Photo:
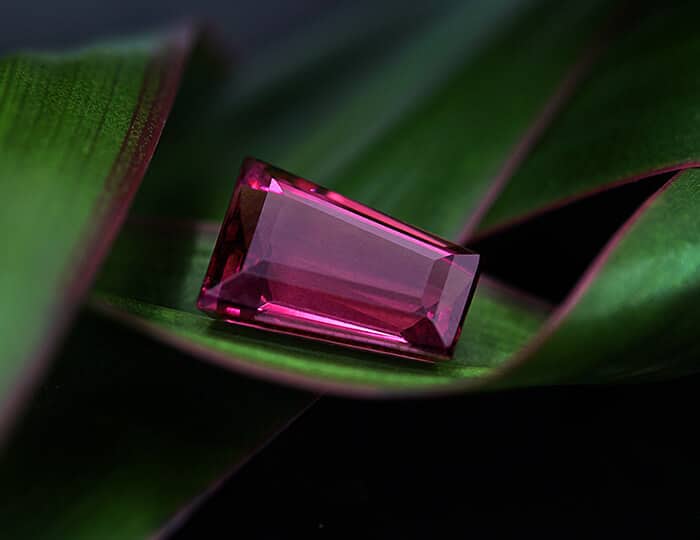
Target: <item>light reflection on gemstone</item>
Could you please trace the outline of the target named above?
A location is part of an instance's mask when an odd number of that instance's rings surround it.
[[[296,320],[309,322],[318,325],[323,325],[343,331],[353,332],[367,335],[373,337],[380,337],[386,340],[402,343],[408,343],[402,337],[389,334],[363,326],[357,325],[350,322],[323,316],[318,314],[311,313],[278,304],[267,302],[258,308],[259,312],[289,320],[290,321]]]

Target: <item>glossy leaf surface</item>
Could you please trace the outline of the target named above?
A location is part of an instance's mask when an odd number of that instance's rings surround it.
[[[184,32],[166,39],[151,39],[95,47],[64,55],[24,53],[0,60],[0,199],[4,207],[0,215],[0,244],[3,255],[0,276],[0,342],[4,351],[0,360],[0,418],[9,419],[71,317],[120,224],[147,165],[174,98],[189,45],[189,34]]]
[[[456,9],[438,18],[422,33],[403,38],[394,53],[359,61],[363,51],[358,51],[352,62],[334,74],[321,70],[323,86],[313,85],[310,71],[304,81],[317,93],[289,92],[293,82],[280,81],[281,94],[263,95],[257,105],[249,103],[222,105],[209,98],[196,116],[197,102],[180,101],[160,150],[134,208],[134,220],[172,222],[176,210],[178,219],[221,219],[242,157],[250,153],[436,233],[456,237],[465,219],[489,187],[489,182],[530,123],[534,122],[567,73],[608,18],[610,9],[601,4],[582,3],[574,9],[546,2],[532,5],[500,6],[501,17],[491,16],[489,26],[478,20],[480,40],[467,41],[461,49],[444,37],[446,28],[456,28],[454,20],[461,17],[463,30],[477,24],[470,9]],[[547,309],[540,306],[528,311],[511,292],[494,292],[486,280],[477,293],[453,362],[432,366],[403,362],[327,348],[317,350],[307,342],[283,342],[259,332],[244,332],[211,322],[194,311],[194,302],[213,243],[216,226],[195,227],[190,232],[185,224],[148,245],[147,234],[130,231],[123,236],[97,287],[96,302],[108,312],[173,343],[228,366],[310,388],[365,395],[429,392],[482,376],[516,352],[539,329]],[[451,68],[429,92],[420,93],[392,75],[397,64],[410,75],[409,66],[422,70],[426,37],[440,34],[443,40],[430,40],[432,56],[453,55],[435,68]],[[360,144],[358,122],[348,122],[349,115],[364,122],[373,143],[347,156],[348,144]],[[346,70],[361,69],[369,74],[349,85]],[[391,107],[398,101],[412,104],[392,121]],[[514,96],[510,90],[516,84],[527,86]],[[289,123],[304,111],[304,123]],[[313,152],[299,148],[316,140]],[[183,161],[182,155],[202,157]],[[497,4],[489,4],[485,12],[496,9]],[[534,61],[547,55],[549,62]]]
[[[523,8],[514,19],[464,60],[447,84],[422,99],[367,149],[335,169],[324,164],[336,147],[317,152],[317,171],[329,173],[326,184],[394,215],[440,233],[454,236],[472,208],[485,201],[487,213],[480,230],[602,189],[615,183],[694,163],[693,136],[676,145],[672,134],[681,130],[693,111],[692,75],[682,68],[672,74],[679,79],[672,85],[659,76],[669,63],[684,64],[682,52],[695,50],[691,32],[680,32],[666,39],[664,47],[658,46],[664,28],[689,16],[683,9],[653,9],[646,5],[612,20],[610,10],[582,4],[577,10],[542,4]],[[517,372],[511,382],[501,365],[539,365],[539,348],[566,317],[579,318],[576,304],[606,265],[602,258],[594,274],[588,274],[546,323],[546,310],[525,308],[507,293],[494,297],[488,283],[481,287],[466,323],[464,337],[451,366],[388,365],[386,360],[330,350],[318,354],[307,344],[286,343],[304,348],[300,355],[281,351],[276,340],[256,332],[239,338],[236,331],[198,318],[189,303],[203,267],[189,265],[176,293],[173,286],[162,296],[152,295],[154,283],[137,283],[152,272],[140,271],[131,279],[121,257],[139,251],[130,241],[131,229],[116,251],[98,289],[100,306],[137,324],[139,320],[167,341],[196,349],[197,353],[231,367],[307,387],[353,394],[435,392],[465,388],[489,374],[500,380],[488,384],[522,384]],[[542,140],[505,183],[489,209],[488,183],[514,147],[516,137],[528,128],[573,64],[585,57],[591,47],[602,49],[591,62],[588,80],[578,79],[580,87],[543,132]],[[234,170],[235,144],[211,162],[217,166],[207,170],[205,193],[195,204],[180,202],[178,208],[193,218],[212,216],[215,191],[231,184],[228,167]],[[273,127],[284,114],[267,117],[264,131],[256,138],[254,130],[241,145],[264,156],[278,154],[284,167],[302,153],[292,149],[285,159],[284,145],[266,146],[269,135],[285,131]],[[578,380],[569,375],[574,363],[557,368],[553,359],[545,368],[528,372],[528,384]],[[518,76],[519,62],[530,71],[519,80],[533,89],[506,99],[497,92],[513,87],[499,77]],[[197,237],[202,260],[212,243],[201,230],[178,233]],[[136,209],[143,215],[157,215],[147,188]],[[534,57],[544,56],[557,43],[554,61],[543,64],[541,72],[532,71]],[[343,115],[342,101],[322,118],[321,129]],[[150,190],[162,184],[157,162]],[[619,234],[625,235],[635,228],[642,211]],[[606,257],[623,245],[618,237],[605,253]],[[300,172],[313,171],[315,165],[299,163]],[[568,339],[577,350],[584,350],[573,334]],[[664,143],[656,144],[658,129],[665,130]],[[499,130],[487,138],[481,128]],[[515,100],[515,115],[504,103]],[[576,375],[585,380],[586,365]],[[626,25],[608,24],[625,19]],[[203,227],[211,234],[216,226]],[[118,284],[112,275],[123,275]],[[289,107],[301,106],[295,99]],[[299,147],[295,138],[290,148]]]
[[[66,327],[104,254],[108,251],[150,159],[178,87],[190,41],[190,31],[102,45],[64,54],[22,53],[0,61],[0,196],[3,202],[0,241],[3,251],[0,291],[4,299],[0,310],[0,395],[10,436],[0,449],[0,519],[4,536],[15,538],[141,538],[152,534],[177,515],[181,515],[227,471],[239,466],[314,400],[313,396],[215,373],[209,368],[105,322],[87,319],[76,326],[56,365],[44,380],[44,363]],[[18,407],[28,394],[32,397],[29,408]]]

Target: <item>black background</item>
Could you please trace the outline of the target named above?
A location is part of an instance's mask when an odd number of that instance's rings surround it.
[[[260,454],[194,516],[175,538],[227,537],[284,538],[293,532],[322,537],[532,537],[543,534],[561,537],[697,537],[700,523],[698,500],[700,469],[697,464],[700,446],[695,434],[698,380],[649,385],[534,389],[437,400],[372,403],[325,398]]]
[[[674,382],[629,386],[543,388],[424,401],[362,402],[325,398],[255,458],[195,513],[176,538],[285,537],[294,532],[329,537],[459,536],[532,536],[536,533],[550,533],[565,537],[619,536],[696,537],[699,531],[700,445],[696,437],[699,381],[697,377]],[[191,16],[215,19],[236,51],[244,52],[269,46],[269,35],[293,32],[331,9],[351,9],[352,2],[330,3],[319,0],[222,2],[213,0],[152,2],[130,0],[104,2],[72,1],[3,2],[0,19],[0,52],[20,47],[60,47],[78,44],[93,38],[156,27]]]

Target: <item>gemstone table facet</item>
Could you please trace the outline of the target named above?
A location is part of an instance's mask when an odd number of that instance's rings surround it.
[[[439,360],[451,357],[460,332],[465,313],[476,285],[479,256],[459,246],[408,225],[317,185],[249,157],[244,162],[203,283],[197,305],[204,312],[230,322],[365,349],[424,360]]]

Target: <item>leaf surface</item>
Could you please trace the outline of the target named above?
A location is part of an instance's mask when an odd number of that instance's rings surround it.
[[[336,168],[328,165],[336,146],[319,146],[317,163],[299,161],[300,174],[315,170],[329,172],[326,184],[391,214],[444,235],[456,236],[470,207],[474,213],[503,161],[572,65],[598,37],[611,12],[583,2],[575,9],[543,3],[523,8],[503,29],[471,51],[445,84],[415,102],[413,109],[373,138],[373,144]],[[136,248],[127,232],[100,281],[97,303],[105,310],[174,343],[230,367],[307,387],[355,395],[406,394],[463,389],[485,380],[489,384],[521,384],[517,370],[509,380],[509,368],[532,361],[528,383],[586,380],[586,369],[538,360],[539,348],[566,319],[579,317],[577,303],[596,279],[605,280],[606,272],[581,281],[567,300],[550,314],[503,291],[496,293],[487,282],[480,287],[453,362],[434,366],[391,361],[235,329],[201,318],[190,304],[213,242],[212,227],[205,226],[192,235],[195,248],[178,284],[159,294],[153,283],[142,277],[152,273],[144,269],[129,277],[128,265],[118,261],[126,252],[156,252],[154,247]],[[658,47],[664,27],[692,19],[684,10],[656,10],[645,7],[620,32],[609,37],[609,45],[570,104],[565,106],[496,199],[482,223],[482,230],[617,183],[671,168],[691,166],[694,159],[694,137],[682,137],[681,144],[673,144],[687,124],[692,135],[694,77],[683,66],[695,42],[690,32],[677,32]],[[292,168],[300,143],[296,142],[268,146],[267,133],[276,133],[277,116],[268,117],[263,134],[246,138],[245,144],[261,157],[280,155],[279,166]],[[233,150],[206,172],[206,191],[232,186],[224,171],[235,168]],[[343,103],[352,110],[353,95],[313,124],[313,130],[341,130],[345,127]],[[214,205],[210,202],[186,211],[194,218],[212,216]],[[619,233],[629,234],[650,206],[645,206]],[[671,84],[658,75],[669,64],[678,66]],[[616,239],[605,256],[627,244]],[[162,182],[155,167],[152,190]],[[583,345],[570,335],[570,344],[581,351]],[[515,77],[523,91],[514,95]],[[202,194],[202,201],[213,201],[216,197]],[[136,208],[146,215],[147,202]],[[539,66],[533,58],[550,58]],[[660,131],[664,142],[656,144]],[[352,125],[346,135],[352,140]],[[360,94],[368,90],[358,84]],[[607,358],[600,350],[596,358]]]
[[[0,60],[0,199],[4,205],[0,218],[0,248],[3,254],[0,276],[0,342],[4,348],[0,363],[0,432],[6,425],[63,331],[117,231],[150,158],[172,103],[188,48],[189,34],[184,32],[174,36],[98,46],[63,55],[29,53],[19,54]]]
[[[316,398],[310,395],[230,376],[223,378],[211,368],[93,316],[81,319],[44,382],[31,385],[73,314],[120,225],[153,152],[177,88],[190,41],[190,31],[101,45],[61,54],[21,53],[0,61],[0,192],[5,208],[0,216],[3,257],[0,290],[4,300],[0,310],[0,388],[9,435],[0,449],[0,519],[4,536],[15,538],[144,538],[174,518],[182,519],[216,484],[223,472],[237,468]],[[16,407],[31,387],[33,399],[26,410]]]
[[[695,119],[700,107],[697,96],[700,91],[700,78],[692,68],[694,59],[700,52],[700,39],[694,29],[694,23],[700,11],[693,3],[648,7],[642,2],[639,7],[630,11],[626,29],[612,39],[609,48],[571,101],[547,131],[537,149],[509,181],[480,225],[480,234],[524,219],[534,213],[621,183],[632,181],[664,171],[700,165],[700,134]]]
[[[36,395],[0,461],[0,514],[4,538],[126,539],[151,537],[168,521],[174,527],[213,490],[224,473],[232,473],[316,399],[312,396],[240,377],[222,377],[219,370],[199,362],[94,315],[80,317],[57,361],[37,390]]]
[[[203,104],[181,100],[134,208],[134,221],[165,223],[161,232],[130,229],[121,239],[98,283],[94,303],[103,311],[178,346],[231,368],[316,389],[355,395],[406,394],[437,391],[461,382],[478,380],[517,352],[542,325],[548,308],[520,300],[517,294],[482,283],[472,305],[454,361],[437,365],[419,364],[275,337],[210,321],[193,309],[215,236],[215,227],[194,225],[188,233],[186,220],[221,220],[242,157],[251,153],[437,234],[457,236],[470,209],[476,207],[495,173],[582,53],[611,14],[606,3],[582,3],[564,7],[554,2],[515,3],[484,3],[482,16],[475,18],[475,6],[456,8],[426,24],[423,30],[395,40],[396,44],[382,55],[354,52],[349,61],[334,57],[335,71],[308,69],[300,80],[279,82],[280,93],[261,94],[255,103],[216,102],[215,93]],[[432,78],[426,83],[426,71],[435,68]],[[463,39],[465,31],[480,39]],[[184,225],[172,228],[175,217]]]
[[[201,226],[195,229],[166,222],[129,224],[121,236],[100,278],[92,304],[102,311],[196,355],[203,355],[223,365],[256,375],[298,384],[310,390],[369,395],[415,392],[450,383],[457,379],[477,377],[488,373],[491,368],[517,351],[543,322],[548,309],[547,305],[528,302],[484,280],[473,303],[460,345],[453,360],[434,365],[357,352],[233,326],[210,318],[197,311],[192,301],[197,296],[217,232],[217,226]]]
[[[542,332],[513,363],[506,379],[508,385],[609,382],[673,377],[697,372],[700,352],[695,332],[700,294],[700,225],[697,219],[697,209],[700,202],[700,170],[692,169],[680,173],[649,199],[616,235],[591,266],[567,301],[559,306]]]
[[[433,365],[407,362],[238,328],[208,319],[194,309],[194,303],[241,158],[251,153],[438,234],[456,238],[471,218],[482,236],[578,197],[661,170],[691,167],[698,160],[695,128],[697,79],[691,66],[697,51],[692,6],[642,13],[610,38],[597,63],[590,55],[613,12],[607,2],[502,2],[452,6],[432,13],[418,24],[395,19],[361,28],[352,40],[329,42],[289,70],[262,69],[251,60],[222,84],[212,84],[191,72],[129,221],[100,275],[90,304],[98,310],[176,347],[236,371],[316,390],[363,396],[395,396],[557,383],[598,382],[672,376],[696,371],[698,351],[693,339],[698,289],[698,172],[692,169],[677,176],[638,210],[617,232],[562,305],[551,307],[485,278],[479,286],[454,361]],[[239,462],[310,401],[310,396],[219,373],[124,330],[108,329],[103,320],[84,319],[20,427],[0,466],[3,521],[17,537],[40,529],[55,537],[140,536],[151,532],[231,465]],[[2,321],[54,321],[62,269],[80,268],[64,252],[77,247],[105,183],[89,187],[78,178],[107,178],[120,147],[153,48],[148,41],[113,48],[83,51],[75,57],[17,57],[0,66],[0,146],[12,159],[0,160],[0,178],[36,183],[36,195],[4,181],[0,191],[15,202],[0,223],[34,223],[8,249],[23,256],[22,268],[42,269],[44,281],[8,265],[14,279],[0,282],[8,301]],[[12,351],[27,352],[47,331],[37,323],[28,338],[14,326],[3,327]],[[70,78],[68,66],[80,75],[78,90],[102,100],[76,103],[64,86],[46,83]],[[23,363],[2,360],[0,390],[14,385]],[[104,95],[110,78],[120,81],[125,72],[131,74],[112,104]],[[87,147],[76,144],[98,128],[112,135]],[[11,78],[31,72],[25,98]],[[76,120],[74,125],[47,113],[54,106]],[[68,130],[62,150],[50,137]],[[64,243],[43,245],[50,232]],[[131,59],[117,70],[120,51]],[[55,440],[54,451],[46,454],[46,441]],[[580,84],[568,105],[563,97]]]

